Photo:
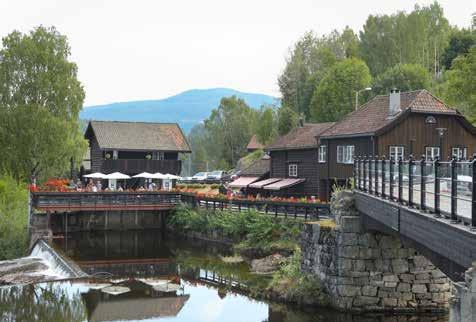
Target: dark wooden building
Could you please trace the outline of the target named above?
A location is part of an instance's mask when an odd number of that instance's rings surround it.
[[[316,196],[319,189],[319,181],[317,164],[318,160],[317,137],[323,132],[331,127],[334,123],[307,123],[299,126],[286,135],[279,137],[273,142],[265,148],[271,157],[269,178],[266,185],[260,186],[255,183],[255,186],[263,189],[263,191],[273,195],[294,196]],[[273,178],[280,181],[271,182]]]
[[[166,123],[101,121],[90,121],[84,136],[89,143],[88,155],[90,159],[85,164],[89,164],[90,169],[86,169],[86,172],[101,172],[106,174],[118,171],[125,174],[134,175],[142,172],[180,174],[181,170],[181,162],[179,158],[179,153],[190,153],[191,149],[181,129],[177,124]]]
[[[330,195],[331,186],[335,183],[342,184],[353,175],[353,162],[355,156],[384,156],[395,159],[406,158],[411,155],[418,159],[424,156],[429,159],[439,158],[444,161],[453,156],[460,158],[466,158],[476,152],[476,130],[456,109],[449,107],[426,90],[421,90],[401,93],[395,90],[388,95],[380,95],[375,97],[322,133],[318,139],[319,158],[317,176],[321,182],[319,196],[324,199]]]

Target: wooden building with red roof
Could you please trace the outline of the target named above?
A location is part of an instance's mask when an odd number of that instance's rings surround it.
[[[419,159],[423,156],[430,160],[437,157],[441,160],[446,160],[451,157],[466,158],[476,152],[476,128],[466,120],[464,116],[455,109],[450,107],[426,90],[420,90],[401,93],[394,89],[389,95],[378,95],[323,132],[317,137],[319,154],[318,177],[321,182],[320,187],[327,187],[319,191],[319,196],[324,199],[329,198],[332,185],[336,183],[343,184],[353,175],[353,164],[355,156],[377,156],[396,159],[412,157]]]

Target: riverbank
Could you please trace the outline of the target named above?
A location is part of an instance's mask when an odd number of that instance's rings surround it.
[[[168,218],[167,227],[176,234],[198,239],[223,243],[232,247],[234,254],[228,258],[223,258],[223,262],[238,262],[242,260],[248,263],[253,274],[268,277],[265,283],[256,283],[246,290],[249,296],[258,299],[265,299],[302,306],[312,305],[317,306],[327,306],[329,302],[328,296],[317,279],[309,274],[301,274],[301,266],[300,238],[303,222],[295,219],[276,218],[253,211],[240,213],[225,211],[218,211],[211,212],[182,206],[177,208]]]

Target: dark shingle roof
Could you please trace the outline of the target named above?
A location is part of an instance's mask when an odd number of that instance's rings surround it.
[[[434,96],[426,90],[419,90],[417,91],[404,92],[400,94],[401,107],[402,112],[393,117],[389,117],[388,113],[389,105],[389,95],[378,95],[363,105],[357,110],[345,116],[342,120],[338,122],[332,127],[321,134],[321,137],[346,136],[372,134],[388,125],[397,119],[406,111],[440,114],[459,114],[456,110],[447,106],[439,99]]]
[[[326,123],[306,123],[302,126],[294,128],[291,132],[283,136],[279,137],[272,143],[265,148],[268,150],[278,150],[295,149],[312,148],[317,146],[317,141],[316,137],[321,135],[321,133],[325,131],[335,124],[334,122],[328,122]]]
[[[90,128],[93,130],[101,149],[144,150],[173,151],[182,152],[190,152],[191,150],[185,137],[182,131],[178,125],[174,123],[158,123],[136,122],[100,121],[91,121],[88,127],[87,134]]]
[[[261,177],[267,174],[270,170],[270,160],[269,156],[265,156],[262,158],[257,160],[251,164],[251,165],[244,169],[240,172],[240,176],[252,176]]]
[[[256,134],[252,136],[247,146],[247,150],[252,150],[263,149],[264,146],[258,140]]]

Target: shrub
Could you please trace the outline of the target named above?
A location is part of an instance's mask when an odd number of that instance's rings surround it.
[[[26,185],[17,183],[13,178],[7,175],[0,175],[0,260],[9,259],[23,256],[27,249],[28,234],[27,230],[28,218],[28,193]]]

